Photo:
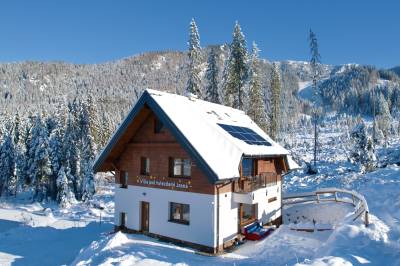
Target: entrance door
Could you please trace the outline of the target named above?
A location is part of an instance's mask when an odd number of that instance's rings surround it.
[[[141,231],[144,232],[149,232],[149,203],[147,202],[142,201],[141,204]]]

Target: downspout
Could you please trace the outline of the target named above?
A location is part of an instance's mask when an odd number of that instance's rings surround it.
[[[216,250],[218,254],[219,251],[219,236],[220,230],[219,226],[220,222],[219,215],[220,210],[218,209],[220,209],[220,205],[219,190],[219,186],[216,186],[217,190],[217,218],[216,216],[217,222],[216,220],[217,224],[217,229],[215,230],[217,230],[216,234],[217,240],[217,246]]]

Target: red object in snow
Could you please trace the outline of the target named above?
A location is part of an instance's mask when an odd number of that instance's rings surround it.
[[[259,222],[254,222],[243,229],[243,234],[244,234],[246,239],[255,241],[260,240],[264,238],[270,234],[273,230],[273,228],[265,228],[258,223]]]

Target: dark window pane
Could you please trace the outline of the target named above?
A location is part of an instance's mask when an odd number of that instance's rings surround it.
[[[190,159],[184,159],[183,164],[183,176],[188,177],[192,176],[191,175],[191,163]]]
[[[189,222],[190,216],[189,218],[190,214],[190,209],[189,205],[185,204],[182,204],[183,209],[182,212],[182,219],[185,221]]]
[[[248,158],[244,158],[242,161],[242,175],[245,176],[252,176],[253,174],[253,160]]]
[[[140,174],[143,175],[149,175],[150,173],[150,159],[145,157],[141,157],[141,165]]]

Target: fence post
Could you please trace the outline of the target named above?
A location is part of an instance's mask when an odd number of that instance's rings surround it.
[[[353,193],[352,196],[353,204],[355,207],[355,197]]]
[[[365,211],[365,226],[368,227],[369,223],[369,212],[367,211]]]
[[[336,191],[334,193],[336,203],[338,201],[337,192]]]
[[[320,194],[316,193],[317,203],[319,203],[319,195]]]

